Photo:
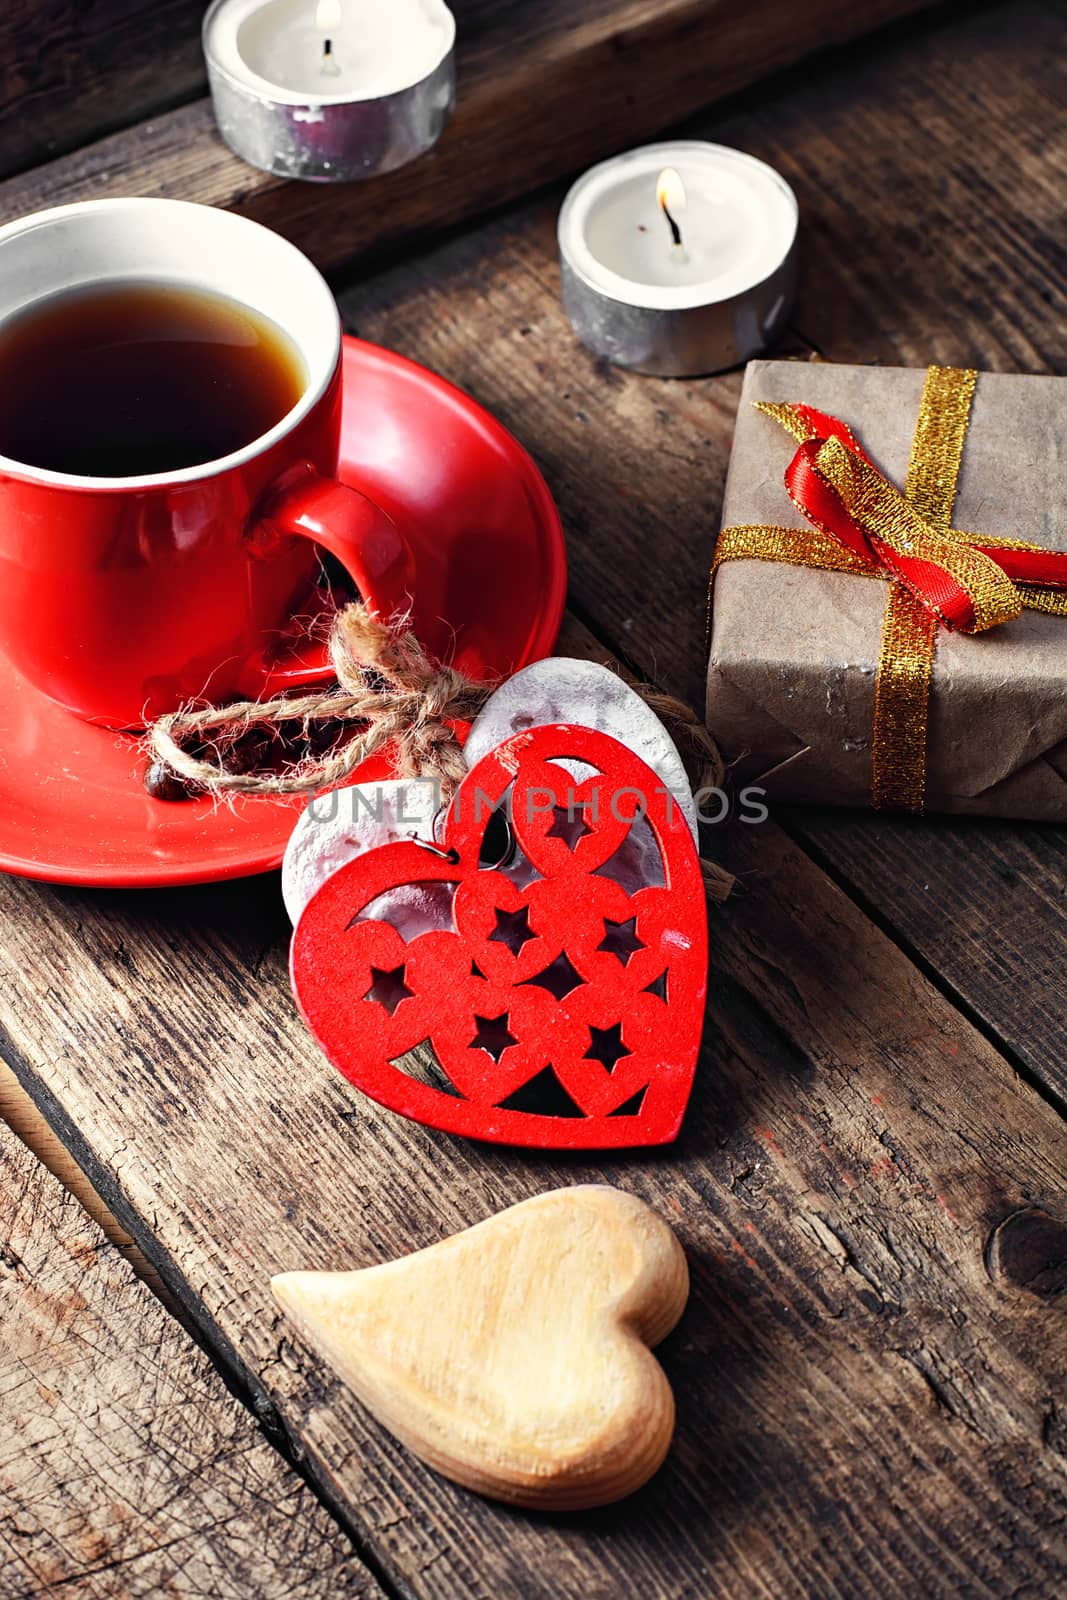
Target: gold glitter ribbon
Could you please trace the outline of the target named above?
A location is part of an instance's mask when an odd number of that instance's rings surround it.
[[[825,437],[809,460],[818,480],[832,489],[853,523],[877,541],[883,552],[909,562],[924,562],[966,591],[974,611],[967,631],[981,632],[1017,617],[1024,606],[1067,618],[1067,594],[1061,589],[1011,579],[985,550],[1042,552],[1042,547],[1022,541],[974,535],[952,529],[951,520],[977,376],[974,371],[932,366],[927,372],[903,496],[872,466],[849,430],[836,424],[848,441]],[[810,505],[794,501],[814,526],[803,529],[745,524],[723,530],[718,542],[709,587],[709,638],[711,590],[717,568],[727,560],[749,559],[785,563],[879,579],[889,583],[874,701],[872,752],[872,804],[877,808],[920,813],[924,805],[929,700],[939,624],[951,625],[929,593],[920,598],[913,588],[820,524]],[[820,428],[801,406],[760,402],[756,408],[773,418],[803,446],[821,438]]]
[[[938,625],[936,617],[901,583],[892,583],[887,598],[875,692],[872,750],[872,803],[875,808],[915,812],[924,809],[928,713]],[[917,511],[941,533],[949,530],[977,375],[974,370],[929,368],[913,437],[904,494]]]

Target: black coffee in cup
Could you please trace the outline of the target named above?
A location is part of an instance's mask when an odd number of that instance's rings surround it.
[[[302,358],[289,336],[268,318],[224,295],[175,283],[122,281],[50,295],[0,322],[0,454],[30,466],[85,476],[125,477],[166,472],[211,462],[251,443],[284,417],[303,394],[307,379]]]

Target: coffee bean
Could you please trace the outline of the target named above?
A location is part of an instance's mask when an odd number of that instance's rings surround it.
[[[196,786],[191,784],[160,762],[152,762],[146,770],[143,779],[144,788],[151,797],[164,801],[173,802],[193,798],[197,791]]]
[[[254,773],[270,766],[272,742],[269,733],[257,727],[240,736],[219,758],[222,769],[228,773],[240,775]]]

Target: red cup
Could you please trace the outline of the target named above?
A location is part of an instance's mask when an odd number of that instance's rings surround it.
[[[256,223],[209,207],[153,198],[91,201],[44,211],[0,228],[0,320],[48,294],[115,281],[162,281],[222,293],[264,314],[287,333],[303,359],[308,381],[298,402],[273,428],[243,449],[202,465],[148,476],[96,479],[42,469],[0,456],[0,648],[32,685],[81,718],[119,728],[135,728],[193,698],[259,697],[286,686],[321,682],[330,675],[324,647],[286,654],[284,636],[293,616],[307,610],[319,565],[317,544],[340,559],[364,599],[383,616],[409,608],[414,591],[411,552],[393,521],[367,497],[336,480],[341,420],[341,330],[336,304],[321,275],[293,245]]]

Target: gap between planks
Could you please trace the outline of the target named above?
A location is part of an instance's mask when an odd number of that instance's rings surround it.
[[[205,1352],[197,1348],[112,1249],[94,1222],[12,1131],[0,1124],[0,1394],[0,1591],[6,1598],[62,1591],[85,1600],[155,1600],[156,1595],[210,1594],[220,1600],[281,1600],[282,1596],[382,1598],[382,1591],[343,1533],[264,1437],[255,1417],[227,1391]]]
[[[1056,1082],[1045,1079],[989,1021],[954,982],[938,968],[905,927],[897,924],[863,889],[851,880],[840,862],[821,845],[818,834],[804,827],[804,809],[781,807],[774,813],[776,822],[795,845],[851,899],[876,928],[902,952],[954,1009],[958,1010],[1022,1079],[1062,1117],[1067,1118],[1067,1104]],[[598,636],[596,621],[572,605],[568,610],[557,648],[559,653],[585,654],[617,669],[636,681],[648,682],[652,675],[622,650],[614,649]],[[588,639],[583,641],[572,625],[576,621]],[[705,841],[713,845],[714,835],[704,828]],[[653,686],[670,693],[669,685],[653,682]],[[738,884],[734,892],[743,892],[743,885]],[[703,853],[711,854],[706,842]]]
[[[851,898],[877,928],[899,948],[927,979],[999,1053],[1018,1075],[1062,1117],[1067,1119],[1067,1104],[1058,1082],[1037,1072],[1012,1041],[987,1018],[969,996],[943,971],[936,966],[930,956],[904,926],[897,924],[846,871],[844,865],[822,844],[818,829],[805,827],[803,811],[798,814],[785,807],[783,812],[776,813],[776,820],[787,834],[837,886]]]
[[[68,1118],[54,1095],[36,1079],[8,1038],[0,1034],[0,1117],[41,1163],[80,1204],[168,1313],[192,1338],[272,1448],[349,1539],[356,1554],[380,1587],[383,1600],[401,1600],[401,1595],[376,1553],[344,1514],[325,1481],[308,1467],[308,1458],[270,1398],[211,1319],[204,1316],[201,1301],[188,1280],[175,1273],[173,1258],[162,1254],[158,1266],[152,1259],[154,1237],[143,1216],[126,1199],[115,1169],[99,1159]],[[14,1059],[28,1074],[25,1084],[11,1064]],[[29,1095],[30,1082],[39,1093],[36,1101]]]
[[[856,1270],[855,1261],[859,1258],[859,1265],[866,1270],[870,1270],[870,1262],[865,1262],[863,1256],[856,1257],[856,1246],[854,1246],[854,1234],[849,1234],[849,1230],[857,1226],[857,1215],[849,1213],[848,1202],[848,1195],[842,1192],[837,1197],[833,1197],[833,1203],[824,1206],[825,1216],[819,1216],[813,1224],[809,1224],[814,1230],[816,1237],[816,1244],[827,1255],[827,1259],[832,1258],[838,1263],[834,1270],[840,1269],[841,1283],[848,1283],[856,1289],[858,1284],[854,1281],[853,1275]],[[720,1218],[720,1211],[736,1210],[736,1194],[743,1194],[748,1186],[757,1186],[757,1180],[760,1176],[760,1166],[757,1159],[757,1176],[753,1177],[750,1168],[737,1167],[733,1174],[724,1174],[732,1179],[729,1185],[729,1191],[719,1184],[709,1188],[709,1192],[701,1195],[702,1201],[710,1209],[704,1219],[704,1225],[713,1235],[717,1234],[717,1225]],[[942,1374],[940,1374],[935,1365],[932,1371],[930,1367],[926,1373],[922,1373],[920,1368],[914,1368],[921,1373],[921,1380],[927,1384],[932,1395],[942,1394],[940,1398],[934,1404],[952,1406],[952,1392],[945,1390]],[[788,1016],[793,1007],[783,983],[780,991],[771,990],[771,1004],[778,1015]],[[723,1016],[723,1021],[733,1030],[739,1029],[744,1030],[745,1022],[745,1010],[739,1010],[736,1005],[731,1005]],[[749,1247],[753,1252],[753,1260],[756,1254],[762,1258],[765,1251],[771,1249],[771,1235],[767,1234],[765,1229],[761,1229],[758,1241],[754,1233]],[[734,1262],[729,1262],[717,1269],[723,1283],[723,1293],[731,1293],[732,1289],[736,1294],[736,1280],[730,1272]],[[849,1302],[842,1290],[843,1297],[843,1307],[838,1315],[856,1318],[856,1306],[851,1306],[851,1310],[848,1309]],[[917,1429],[915,1429],[915,1444],[920,1445],[921,1427],[926,1427],[925,1419],[917,1409]],[[966,1432],[962,1435],[958,1434],[961,1424],[958,1414],[953,1413],[953,1434],[957,1437],[961,1437],[966,1444]],[[998,1076],[989,1075],[984,1081],[987,1085],[994,1082],[998,1089],[998,1093],[1005,1091],[1005,1087]],[[760,1322],[755,1319],[750,1327],[750,1336],[757,1340],[760,1333]],[[832,1325],[822,1325],[822,1336],[829,1340],[833,1333],[833,1326],[837,1326],[837,1322]],[[985,1045],[984,1048],[976,1048],[976,1053],[979,1058],[989,1059],[989,1046]],[[774,1188],[772,1183],[770,1189],[763,1187],[763,1203],[768,1206],[768,1202],[772,1209],[775,1202],[766,1200],[766,1195]],[[765,1306],[766,1314],[771,1315],[777,1314],[772,1301],[767,1300]],[[814,874],[800,874],[801,880],[809,885],[814,882]],[[943,1001],[941,1006],[930,1006],[934,1014],[940,1014],[944,1018],[945,1010]],[[419,1144],[418,1134],[414,1134],[411,1143],[414,1151],[422,1148]],[[769,1164],[773,1169],[777,1162],[777,1158],[773,1151],[773,1147],[768,1146],[768,1151],[773,1159]],[[759,1222],[763,1222],[754,1204],[753,1209],[749,1214],[750,1218],[755,1218]],[[869,1466],[873,1473],[878,1471],[878,1461],[871,1461]],[[489,1159],[476,1164],[490,1168],[494,1165]],[[735,965],[733,973],[725,975],[730,977],[737,983],[737,969]],[[931,1494],[938,1485],[932,1479],[928,1486]],[[712,1352],[701,1352],[701,1360],[712,1357]],[[891,950],[885,950],[886,960],[891,966]],[[838,1533],[838,1538],[845,1538],[845,1529],[842,1525]],[[1025,1103],[1025,1096],[1021,1096],[1018,1103],[1021,1110]],[[632,1182],[635,1168],[626,1168]],[[685,1156],[685,1150],[679,1150],[678,1157],[682,1161]],[[716,1326],[719,1332],[725,1325],[720,1319]],[[798,1405],[803,1411],[803,1394],[798,1399]],[[478,381],[475,387],[482,385],[482,374],[478,373]],[[658,663],[656,675],[661,675],[662,662]],[[729,1403],[729,1395],[727,1391],[723,1396],[723,1402]],[[789,970],[781,974],[782,979],[789,979]],[[211,1316],[210,1309],[202,1313],[210,1320]],[[220,1315],[228,1315],[225,1307],[221,1307]],[[918,1581],[918,1574],[921,1568],[915,1568],[915,1581]],[[549,445],[555,451],[555,440],[550,440]],[[227,1338],[217,1327],[216,1332],[222,1338]],[[419,1205],[419,1199],[413,1196],[413,1205]],[[689,1372],[689,1378],[694,1379],[694,1367]],[[820,1381],[824,1381],[824,1374],[816,1373]],[[433,1506],[428,1506],[427,1514],[432,1515]],[[917,1046],[915,1050],[925,1050],[926,1046]],[[937,1471],[937,1478],[942,1478],[942,1470]],[[375,1448],[381,1448],[381,1442],[376,1442]],[[739,907],[739,916],[737,920],[741,921],[741,907]],[[855,1321],[849,1325],[842,1326],[859,1326]],[[871,1293],[868,1287],[866,1291],[862,1289],[861,1293]],[[475,1167],[474,1157],[469,1166]],[[172,1261],[170,1269],[177,1270]],[[832,1138],[832,1134],[827,1131],[827,1138]],[[878,1374],[872,1374],[872,1379],[877,1379]],[[1041,1122],[1041,1118],[1035,1117],[1035,1122]],[[132,1176],[135,1180],[137,1175],[135,1170]],[[424,335],[429,345],[429,336]],[[806,1306],[806,1301],[801,1301],[801,1305]],[[720,1055],[719,1067],[723,1063]],[[755,1507],[753,1507],[753,1517],[755,1517]],[[768,975],[774,978],[774,972]],[[1033,1112],[1027,1112],[1027,1115],[1033,1115]],[[906,1145],[904,1154],[908,1154]],[[130,1174],[126,1174],[126,1178],[130,1179]],[[716,1354],[721,1356],[721,1352],[714,1352]],[[463,382],[462,374],[458,374]],[[781,1198],[789,1198],[788,1194]],[[889,1593],[893,1591],[889,1585]],[[886,1162],[889,1162],[889,1157],[886,1157]],[[385,1137],[389,1140],[389,1133]],[[118,1204],[118,1197],[114,1202]],[[1040,1124],[1045,1127],[1045,1122]],[[890,1145],[889,1150],[894,1149]],[[950,1433],[949,1438],[954,1437]],[[936,1347],[936,1340],[933,1345]],[[640,652],[645,654],[645,650]],[[842,1217],[846,1221],[841,1221]],[[826,1426],[830,1426],[829,1421]],[[738,1270],[735,1266],[734,1270]]]
[[[78,1202],[172,1315],[181,1318],[181,1313],[158,1273],[107,1205],[24,1088],[7,1062],[0,1059],[0,1118]]]

